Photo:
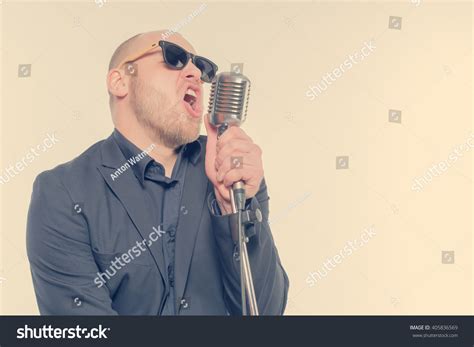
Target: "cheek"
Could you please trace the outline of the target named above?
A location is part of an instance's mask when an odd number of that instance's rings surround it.
[[[180,97],[176,86],[174,81],[171,81],[167,80],[169,81],[164,81],[159,87],[161,92],[166,98],[170,103],[174,104],[180,101],[181,101],[182,97]]]
[[[178,71],[167,69],[161,69],[154,75],[154,84],[164,93],[169,96],[176,97],[178,89],[179,83],[179,75],[180,71]]]
[[[172,96],[177,92],[175,87],[176,83],[176,77],[172,73],[174,72],[167,69],[162,68],[160,69],[156,69],[145,76],[143,78],[147,79],[150,86],[154,88],[158,93],[167,96]]]
[[[167,108],[177,105],[181,100],[178,91],[178,79],[180,71],[176,71],[168,69],[162,66],[151,69],[147,69],[147,71],[143,73],[142,78],[146,79],[145,83],[146,82],[150,88],[154,91],[153,93],[155,98],[159,98],[159,103]]]
[[[153,85],[154,92],[154,96],[157,100],[158,103],[166,108],[169,107],[177,102],[176,97],[177,99],[176,93],[170,88],[163,84]]]

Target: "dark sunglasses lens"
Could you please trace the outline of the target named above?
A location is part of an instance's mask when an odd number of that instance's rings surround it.
[[[211,82],[214,77],[215,77],[216,71],[217,70],[214,65],[211,62],[204,58],[200,57],[196,57],[195,62],[196,66],[201,72],[201,79],[205,82]]]
[[[177,69],[181,69],[185,67],[187,63],[188,59],[188,57],[185,51],[181,48],[177,46],[173,45],[167,45],[164,50],[165,58],[167,63],[173,67]]]

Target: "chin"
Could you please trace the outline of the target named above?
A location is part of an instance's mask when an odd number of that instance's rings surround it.
[[[188,141],[185,143],[189,143],[193,142],[199,138],[200,133],[199,132],[199,128],[197,131],[192,134],[191,134],[187,137]]]
[[[187,125],[186,128],[187,131],[186,132],[189,138],[193,138],[196,139],[199,135],[202,122],[202,115],[198,118],[194,117],[190,115],[187,115],[190,120]]]

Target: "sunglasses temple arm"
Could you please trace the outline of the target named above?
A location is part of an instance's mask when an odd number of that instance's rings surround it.
[[[140,58],[146,54],[150,51],[158,46],[158,44],[153,44],[152,46],[146,49],[139,53],[132,56],[130,56],[123,60],[122,61],[116,68],[119,69],[126,63],[129,62],[131,62]]]

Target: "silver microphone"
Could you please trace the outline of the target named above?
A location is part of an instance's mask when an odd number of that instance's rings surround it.
[[[230,126],[240,126],[244,121],[246,117],[250,87],[250,80],[240,73],[222,72],[215,76],[212,82],[208,112],[209,122],[217,128],[218,138]],[[232,209],[232,213],[237,213],[237,224],[239,239],[239,249],[242,305],[242,314],[247,316],[247,297],[250,313],[252,315],[259,315],[249,258],[246,245],[248,240],[244,233],[243,228],[242,214],[245,209],[245,187],[244,182],[240,181],[234,183],[229,191]]]
[[[246,118],[250,87],[250,80],[245,76],[239,73],[229,72],[223,72],[216,75],[212,81],[208,111],[209,122],[218,129],[218,136],[221,136],[226,129],[230,126],[239,126],[244,122]],[[245,188],[243,182],[235,182],[232,187],[231,193],[235,199],[235,205],[232,209],[239,210],[244,210],[245,206]]]

